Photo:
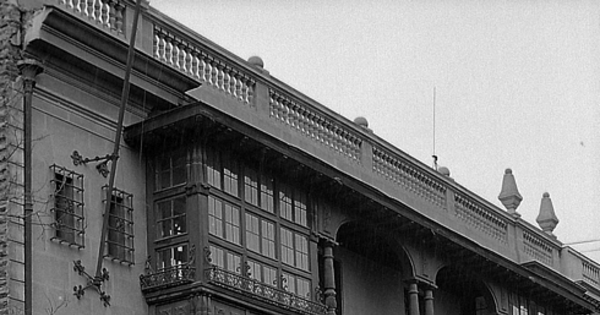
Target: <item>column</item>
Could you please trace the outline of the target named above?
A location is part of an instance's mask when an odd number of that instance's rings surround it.
[[[409,296],[409,315],[420,315],[419,306],[419,298],[418,293],[419,295],[418,285],[416,280],[414,280],[409,283],[409,288],[408,292]]]
[[[434,300],[433,293],[434,287],[433,285],[429,285],[425,290],[424,304],[425,310],[425,315],[434,315]]]
[[[327,315],[336,315],[337,304],[335,286],[335,278],[334,261],[333,250],[334,242],[330,240],[325,240],[323,243],[324,271],[324,277],[323,281],[324,289],[325,304],[327,308]]]

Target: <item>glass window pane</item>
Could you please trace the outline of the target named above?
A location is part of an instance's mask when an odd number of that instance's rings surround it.
[[[261,188],[260,186],[261,198],[260,205],[262,209],[274,214],[273,187],[273,179],[263,174],[261,177]]]
[[[211,245],[210,248],[210,253],[211,263],[216,266],[220,268],[224,268],[225,267],[224,258],[224,251],[220,248]]]
[[[183,265],[181,264],[187,263],[188,260],[187,255],[188,255],[187,250],[187,246],[183,245],[181,245],[174,248],[173,263],[174,266],[179,265]]]
[[[310,299],[310,283],[308,280],[301,278],[297,278],[296,280],[297,292],[296,294],[306,299]]]
[[[241,272],[240,266],[241,258],[237,255],[228,252],[226,255],[227,261],[227,270],[233,272],[240,274]]]
[[[250,168],[246,168],[245,184],[245,188],[244,192],[245,196],[245,201],[251,204],[258,206],[258,178],[256,172]]]
[[[173,218],[173,222],[174,234],[172,235],[177,235],[182,234],[186,232],[186,217],[184,216],[181,216]]]
[[[172,169],[172,186],[175,186],[186,182],[186,160],[185,153],[181,153],[173,157],[172,164],[173,162]]]
[[[292,221],[292,197],[291,192],[288,187],[287,187],[283,185],[281,186],[280,197],[280,216],[285,219],[288,220]]]
[[[173,202],[173,214],[174,216],[181,215],[185,215],[186,211],[186,202],[184,197],[179,197],[181,198],[174,199]]]
[[[160,237],[164,237],[168,236],[173,235],[173,231],[171,227],[171,221],[169,220],[159,221],[160,235]]]
[[[263,269],[263,274],[264,283],[269,284],[267,285],[277,286],[277,280],[276,273],[276,269],[266,266]]]
[[[165,202],[162,202],[158,204],[159,211],[159,215],[160,215],[159,219],[164,219],[170,217],[171,217],[171,206],[169,201]]]

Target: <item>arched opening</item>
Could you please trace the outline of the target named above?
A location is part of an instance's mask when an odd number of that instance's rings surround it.
[[[456,266],[448,266],[441,269],[438,273],[436,279],[437,288],[435,298],[436,311],[438,310],[447,315],[489,315],[496,314],[496,308],[494,300],[489,290],[481,280],[477,279],[475,275],[464,268]]]
[[[338,307],[344,315],[363,314],[403,314],[405,309],[403,281],[412,271],[407,255],[390,234],[388,230],[361,222],[347,222],[339,228],[336,239],[339,245],[334,249],[336,268],[338,299]]]

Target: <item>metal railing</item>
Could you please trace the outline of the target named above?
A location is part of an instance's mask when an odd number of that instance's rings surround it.
[[[183,265],[164,269],[144,275],[140,275],[140,284],[143,291],[161,288],[194,282],[196,269],[188,265]]]
[[[283,308],[292,310],[302,314],[317,315],[322,315],[326,313],[326,306],[322,304],[305,299],[299,296],[247,277],[214,266],[206,270],[206,277],[209,283],[226,289],[235,291]]]

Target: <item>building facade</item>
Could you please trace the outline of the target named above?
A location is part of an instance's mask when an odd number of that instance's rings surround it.
[[[241,59],[142,2],[135,43],[135,53],[118,157],[111,155],[119,128],[118,120],[128,49],[135,18],[135,0],[11,0],[1,3],[2,16],[0,60],[2,136],[0,248],[0,314],[146,314],[159,315],[284,314],[326,315],[385,314],[562,315],[598,313],[600,305],[600,265],[560,242],[552,233],[557,221],[548,195],[542,197],[538,227],[519,218],[517,210],[520,197],[510,170],[505,172],[499,197],[508,210],[500,209],[452,180],[447,171],[430,168],[373,134],[364,119],[348,120],[270,75],[259,58]],[[114,175],[113,190],[107,179]]]

